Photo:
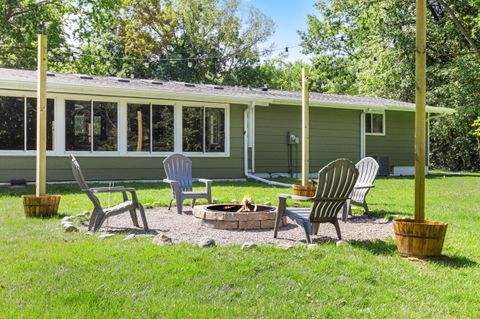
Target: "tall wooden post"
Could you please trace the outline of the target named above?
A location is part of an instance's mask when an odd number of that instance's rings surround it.
[[[307,67],[303,67],[302,70],[302,185],[304,186],[308,185],[309,173],[310,171],[309,148],[309,102],[308,79],[309,71]]]
[[[417,0],[416,3],[416,100],[415,133],[415,222],[422,222],[426,219],[424,210],[425,206],[425,119],[426,97],[426,0]]]
[[[46,105],[47,99],[46,101],[47,61],[47,36],[44,34],[38,34],[38,52],[37,97],[37,124],[36,141],[37,145],[36,156],[36,196],[43,196],[46,192]]]

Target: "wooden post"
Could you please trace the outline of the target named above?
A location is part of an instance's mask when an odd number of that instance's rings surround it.
[[[416,3],[416,96],[415,131],[415,222],[424,222],[425,218],[425,214],[424,210],[425,206],[425,119],[426,97],[426,0],[417,0]]]
[[[308,79],[309,71],[307,67],[303,67],[302,70],[302,185],[304,186],[308,185],[309,174],[310,170],[309,151],[309,102]]]
[[[137,152],[141,152],[142,151],[143,143],[143,124],[142,111],[137,111]]]
[[[38,59],[37,82],[37,118],[36,147],[36,196],[43,196],[46,192],[46,105],[47,99],[46,101],[47,63],[47,36],[44,34],[38,34]]]

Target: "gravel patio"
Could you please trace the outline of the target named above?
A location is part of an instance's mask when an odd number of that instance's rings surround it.
[[[241,245],[247,242],[259,245],[297,245],[306,243],[304,229],[287,218],[288,225],[280,229],[277,240],[273,238],[273,229],[269,230],[228,230],[214,229],[202,224],[200,220],[194,217],[191,210],[185,210],[182,215],[177,214],[175,209],[170,210],[163,208],[146,209],[146,214],[150,229],[149,234],[156,235],[165,235],[174,243],[186,242],[197,243],[203,238],[211,238],[219,245]],[[382,240],[393,235],[392,223],[384,219],[370,218],[362,216],[353,216],[346,222],[339,221],[343,241],[363,241]],[[133,227],[129,214],[123,214],[109,218],[105,223],[101,231],[107,233],[146,234],[141,228]],[[336,233],[333,224],[321,224],[319,229],[318,236],[313,236],[313,243],[321,243],[331,241],[337,241]]]

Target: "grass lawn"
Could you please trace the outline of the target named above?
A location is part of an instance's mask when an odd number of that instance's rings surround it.
[[[392,239],[368,243],[353,243],[348,246],[337,247],[334,243],[321,245],[313,250],[302,247],[285,250],[274,247],[261,247],[243,252],[238,246],[203,249],[187,244],[159,247],[152,244],[149,237],[125,242],[120,234],[105,240],[82,233],[63,233],[58,219],[24,219],[19,195],[34,192],[32,187],[21,189],[0,188],[0,318],[271,318],[310,318],[315,317],[354,318],[387,317],[416,318],[480,318],[480,175],[450,175],[436,174],[427,179],[426,217],[450,223],[443,252],[449,258],[421,263],[399,257]],[[413,215],[413,178],[379,178],[369,197],[370,208],[376,212],[383,210],[388,214]],[[291,191],[248,181],[244,183],[214,183],[213,192],[215,199],[229,202],[248,193],[259,203],[270,201],[276,205],[276,193]],[[79,193],[77,185],[57,185],[48,187],[49,192],[63,195],[59,213],[66,215],[76,214],[91,208],[86,195]],[[170,193],[165,186],[154,183],[135,183],[141,202],[167,206]],[[104,201],[117,199],[104,196]]]

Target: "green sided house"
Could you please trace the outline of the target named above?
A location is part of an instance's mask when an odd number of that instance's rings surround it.
[[[300,92],[194,84],[166,81],[129,79],[67,74],[49,73],[47,79],[47,177],[48,181],[73,181],[68,155],[73,154],[79,159],[87,179],[106,180],[160,180],[165,176],[161,161],[173,152],[185,154],[193,160],[194,175],[216,179],[242,179],[253,174],[257,176],[284,176],[300,172],[301,150],[301,96]],[[324,165],[337,158],[348,158],[355,162],[366,156],[378,157],[383,174],[408,175],[413,173],[414,159],[414,104],[369,97],[342,96],[312,93],[310,97],[310,171],[313,175]],[[36,71],[0,69],[0,182],[7,183],[15,178],[33,181],[35,177],[36,87]],[[452,113],[450,108],[427,107],[428,114],[436,116]]]

